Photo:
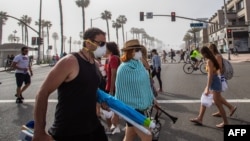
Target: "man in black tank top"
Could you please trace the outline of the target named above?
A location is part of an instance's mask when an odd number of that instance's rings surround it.
[[[92,141],[108,141],[105,131],[96,114],[96,93],[101,79],[96,66],[93,53],[99,47],[103,47],[106,41],[105,34],[102,30],[96,28],[91,28],[85,31],[84,36],[83,48],[78,52],[72,53],[67,55],[61,59],[59,61],[52,69],[43,83],[37,95],[36,99],[34,115],[35,124],[33,141],[50,141],[54,140],[59,141],[77,141],[81,140]],[[48,132],[46,130],[46,115],[49,95],[57,88],[58,95],[58,102],[56,107],[54,121]]]

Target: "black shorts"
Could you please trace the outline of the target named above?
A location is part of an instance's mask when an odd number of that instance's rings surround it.
[[[195,62],[195,64],[198,60],[194,57],[191,57],[191,60]]]
[[[133,127],[133,125],[128,122],[126,122],[128,127]],[[135,110],[137,111],[143,115],[144,115],[144,112],[137,109]]]
[[[27,84],[30,84],[31,83],[31,79],[29,74],[27,73],[25,74],[21,73],[17,73],[15,74],[17,87],[21,87],[24,81],[25,85]]]

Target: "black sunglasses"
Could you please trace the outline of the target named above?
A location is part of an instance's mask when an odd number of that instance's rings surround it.
[[[95,42],[101,47],[103,47],[106,43],[107,42],[93,40],[93,42]]]
[[[137,52],[141,50],[140,48],[135,48],[136,53]]]

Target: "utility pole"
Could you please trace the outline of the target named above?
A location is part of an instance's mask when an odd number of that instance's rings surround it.
[[[39,29],[38,34],[40,40],[41,38],[41,23],[42,9],[42,0],[40,0],[40,6],[39,19]],[[40,42],[38,45],[38,51],[37,64],[40,65]]]
[[[69,53],[71,53],[71,47],[72,37],[70,36],[69,42],[70,46]]]
[[[227,12],[227,6],[225,1],[227,0],[224,0],[224,15],[225,29],[226,38],[225,43],[226,41],[226,46],[228,49],[228,60],[231,60],[230,55],[230,51],[228,39],[227,32],[228,25]]]

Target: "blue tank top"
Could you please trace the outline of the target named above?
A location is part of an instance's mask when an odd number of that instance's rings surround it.
[[[81,58],[81,57],[77,52],[72,54],[77,58],[79,66],[79,72],[77,76],[73,80],[69,82],[63,82],[58,88],[58,102],[56,106],[55,117],[54,122],[52,126],[49,130],[49,133],[53,136],[62,136],[83,135],[88,134],[95,130],[101,124],[96,114],[96,103],[97,97],[96,93],[98,86],[100,82],[100,77],[95,63],[92,64]]]

